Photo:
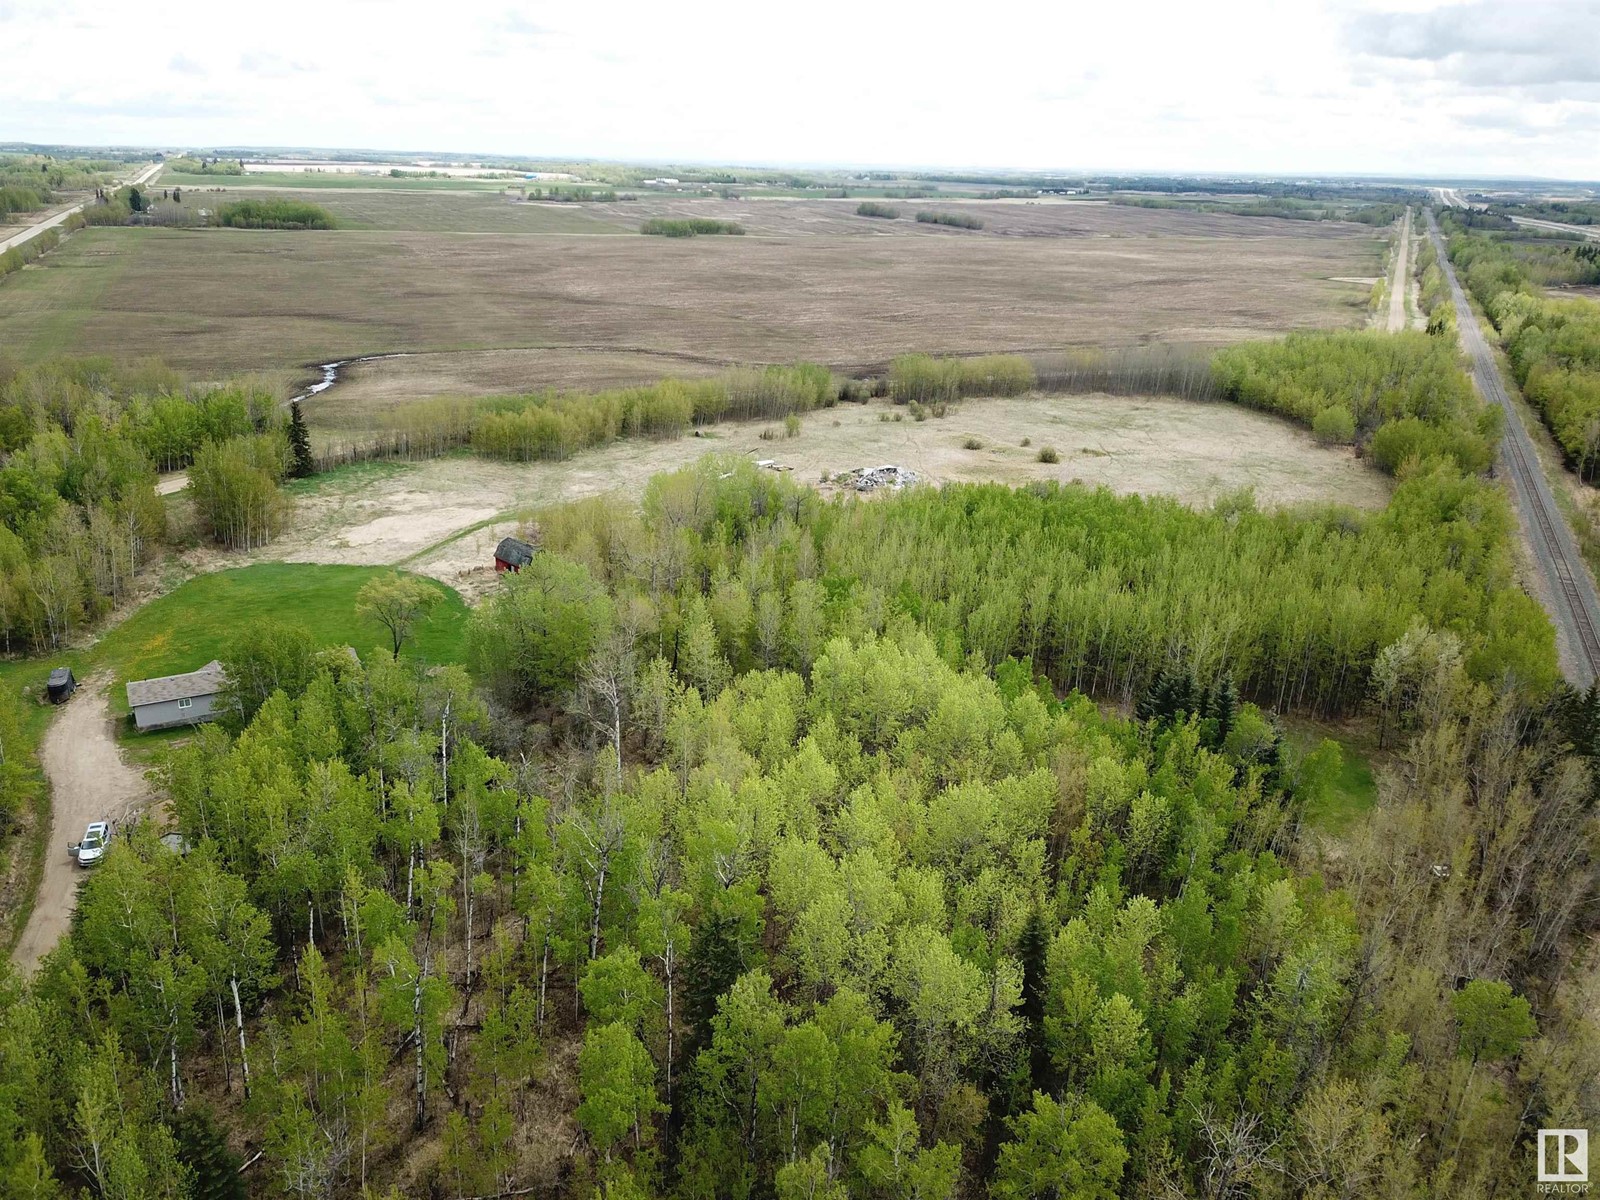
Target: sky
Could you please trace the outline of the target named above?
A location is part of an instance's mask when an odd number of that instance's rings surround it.
[[[537,3],[490,0],[287,0],[267,6],[192,0],[0,0],[0,141],[188,147],[223,145],[426,150],[663,162],[1402,176],[1600,178],[1600,0],[1180,0],[934,0],[902,5],[859,0]]]

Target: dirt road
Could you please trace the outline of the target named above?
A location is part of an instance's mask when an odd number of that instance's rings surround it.
[[[1412,222],[1412,209],[1408,206],[1403,217],[1395,253],[1394,268],[1389,291],[1389,307],[1387,327],[1389,332],[1400,332],[1407,328],[1406,298],[1409,288],[1409,252]]]
[[[91,202],[87,200],[58,210],[16,233],[0,241],[0,253],[25,243],[49,229],[61,225],[71,216],[86,207]],[[143,170],[134,178],[125,182],[133,186],[140,186],[159,172],[164,164],[156,163]]]
[[[1501,407],[1506,416],[1500,462],[1510,480],[1513,498],[1541,581],[1542,600],[1555,626],[1561,664],[1572,684],[1586,689],[1600,673],[1600,597],[1541,469],[1537,454],[1506,388],[1495,360],[1450,262],[1431,209],[1426,213],[1430,236],[1452,290],[1462,345],[1471,360],[1474,379],[1484,399]]]
[[[41,761],[51,785],[53,815],[43,878],[25,929],[12,955],[23,972],[30,972],[42,957],[51,951],[68,928],[83,873],[66,851],[69,843],[77,841],[90,821],[104,819],[119,823],[145,805],[151,793],[141,773],[124,763],[116,744],[107,693],[112,680],[109,672],[89,677],[53,721],[41,745]]]

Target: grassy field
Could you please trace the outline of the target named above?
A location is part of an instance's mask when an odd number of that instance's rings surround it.
[[[608,205],[602,216],[597,205],[549,202],[515,202],[494,191],[402,191],[395,189],[353,187],[335,190],[254,188],[249,180],[241,184],[222,183],[199,193],[191,188],[185,202],[207,207],[242,199],[291,199],[314,203],[332,212],[341,230],[371,230],[497,234],[517,236],[606,234],[637,234],[637,227],[615,215],[625,205]]]
[[[748,225],[746,238],[685,240],[560,234],[524,238],[393,230],[276,233],[232,230],[88,229],[38,264],[0,283],[0,344],[26,360],[69,351],[161,356],[203,378],[382,352],[539,348],[608,356],[644,352],[712,363],[813,360],[844,368],[872,366],[909,349],[964,353],[1171,341],[1219,344],[1298,327],[1354,326],[1364,316],[1367,287],[1344,281],[1376,272],[1380,242],[1370,229],[1084,205],[991,204],[981,233],[855,217],[848,202],[754,200],[708,209]],[[622,221],[595,208],[540,210],[539,221]],[[536,388],[549,381],[516,370],[498,388]],[[668,216],[694,208],[683,200],[652,206]],[[635,228],[645,208],[617,205],[628,224]]]
[[[1341,751],[1340,767],[1327,793],[1316,803],[1308,805],[1304,815],[1305,822],[1320,832],[1337,837],[1345,834],[1377,804],[1378,788],[1373,761],[1384,757],[1377,747],[1376,729],[1370,721],[1347,721],[1334,725],[1304,717],[1288,716],[1284,720],[1289,739],[1303,754],[1312,751],[1325,739],[1336,741]]]
[[[391,190],[479,192],[498,191],[521,180],[492,180],[455,177],[443,178],[396,178],[391,176],[335,172],[262,172],[243,175],[193,174],[167,169],[154,182],[154,186],[168,188],[175,186],[198,189],[253,185],[260,187],[330,189],[358,187]]]
[[[115,624],[91,647],[34,660],[0,663],[0,688],[37,695],[50,666],[70,665],[80,679],[105,668],[114,672],[111,700],[113,712],[126,713],[126,681],[192,670],[223,654],[238,632],[266,619],[301,626],[322,646],[352,645],[364,656],[387,639],[382,627],[356,617],[355,595],[366,581],[388,571],[375,567],[265,563],[198,576]],[[468,609],[454,590],[438,585],[443,598],[403,654],[434,662],[459,661]]]

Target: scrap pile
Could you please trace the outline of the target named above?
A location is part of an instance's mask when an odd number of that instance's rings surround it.
[[[919,480],[915,472],[893,465],[885,465],[876,467],[864,467],[835,476],[835,482],[860,492],[868,492],[887,487],[897,489],[914,484]]]

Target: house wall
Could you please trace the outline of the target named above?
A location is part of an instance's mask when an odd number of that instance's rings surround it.
[[[217,716],[218,696],[213,694],[194,697],[190,708],[180,709],[177,699],[137,706],[133,711],[137,728],[142,731],[202,723]]]

